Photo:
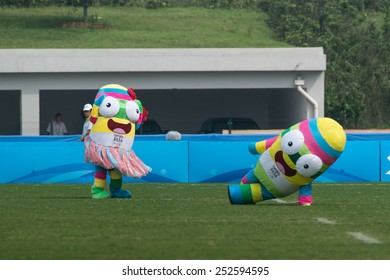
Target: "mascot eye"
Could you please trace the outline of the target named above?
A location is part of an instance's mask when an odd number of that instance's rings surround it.
[[[109,97],[104,98],[103,102],[102,103],[99,108],[99,113],[104,117],[113,117],[118,114],[120,107],[119,101],[114,98],[109,96]]]
[[[138,105],[133,101],[129,101],[126,105],[126,114],[129,120],[134,123],[138,121],[140,114],[140,110]]]
[[[302,175],[306,177],[310,177],[316,174],[322,167],[322,161],[318,156],[311,154],[307,154],[302,156],[297,160],[296,165],[297,172]]]
[[[281,147],[284,153],[290,155],[298,153],[301,149],[303,145],[304,141],[304,137],[301,131],[297,130],[291,130],[282,137],[281,142]]]

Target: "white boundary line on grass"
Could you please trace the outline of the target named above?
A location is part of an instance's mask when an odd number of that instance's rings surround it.
[[[378,240],[362,233],[363,232],[346,232],[350,235],[359,240],[364,242],[365,243],[374,244],[378,244],[382,243]]]
[[[326,218],[319,217],[315,219],[317,220],[317,221],[321,223],[328,224],[336,224],[336,222],[328,219]]]
[[[365,234],[361,232],[345,232],[350,235],[356,239],[365,243],[370,244],[378,244],[382,243],[380,241]],[[316,220],[321,223],[328,224],[336,224],[336,221],[333,221],[326,218],[320,217],[316,218]]]

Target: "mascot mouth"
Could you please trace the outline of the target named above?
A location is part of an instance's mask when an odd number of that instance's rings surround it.
[[[283,157],[283,153],[282,151],[278,151],[275,155],[275,162],[280,171],[286,176],[290,177],[294,176],[297,172],[297,171],[288,166]]]
[[[108,128],[112,131],[118,134],[128,134],[131,130],[132,126],[130,122],[127,124],[123,124],[116,122],[112,119],[109,119],[108,124]]]

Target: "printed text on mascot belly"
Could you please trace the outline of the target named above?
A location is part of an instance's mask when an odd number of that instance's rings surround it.
[[[114,134],[113,137],[112,146],[118,146],[118,147],[122,145],[123,143],[124,137],[122,135]]]

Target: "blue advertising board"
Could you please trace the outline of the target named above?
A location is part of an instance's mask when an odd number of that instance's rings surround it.
[[[198,141],[194,142],[189,142],[189,182],[239,182],[244,175],[252,168],[255,166],[259,156],[250,154],[248,150],[248,142],[205,142]]]
[[[332,166],[316,179],[317,182],[380,182],[380,177],[379,171],[380,169],[380,141],[347,141],[345,148],[342,154]]]
[[[1,143],[2,157],[0,161],[0,167],[2,171],[1,179],[1,183],[72,183],[74,182],[81,183],[85,182],[85,178],[90,176],[93,171],[92,166],[83,162],[83,144],[79,142],[47,142],[35,141],[33,142],[5,142]]]
[[[94,165],[84,162],[84,150],[83,143],[79,142],[36,141],[34,142],[2,142],[0,145],[2,152],[0,163],[1,172],[0,183],[93,183]],[[152,172],[141,179],[124,178],[124,182],[188,182],[188,142],[178,142],[158,141],[154,142],[145,141],[134,143],[134,151],[144,162],[152,168]]]
[[[390,182],[390,141],[382,141],[381,144],[381,161],[380,159],[381,165],[381,181],[384,182]]]
[[[249,142],[190,142],[189,145],[189,173],[189,178],[190,182],[239,182],[244,175],[255,165],[260,155],[251,155],[248,151],[248,146]],[[347,143],[344,151],[340,158],[323,174],[315,180],[317,182],[380,182],[380,176],[379,172],[380,168],[380,146],[378,141],[352,141]]]
[[[257,162],[259,155],[253,155],[248,152],[248,145],[252,139],[246,138],[241,142],[236,136],[233,141],[227,141],[229,138],[209,140],[210,136],[205,137],[206,141],[201,141],[202,137],[199,135],[192,140],[172,141],[166,141],[163,137],[151,138],[145,137],[136,139],[133,147],[139,158],[152,168],[152,172],[141,179],[124,178],[124,182],[178,182],[182,183],[219,182],[238,182]],[[83,143],[77,142],[78,136],[68,137],[0,137],[0,167],[2,171],[0,175],[0,183],[93,183],[94,166],[84,162],[84,150]],[[326,172],[316,179],[316,182],[390,182],[390,140],[367,140],[360,141],[348,140],[343,154]]]
[[[182,182],[180,183],[188,182],[188,141],[139,141],[134,143],[134,150],[137,155],[144,163],[152,168],[152,171],[146,176],[141,178],[141,179],[125,178],[124,181],[131,182]]]

